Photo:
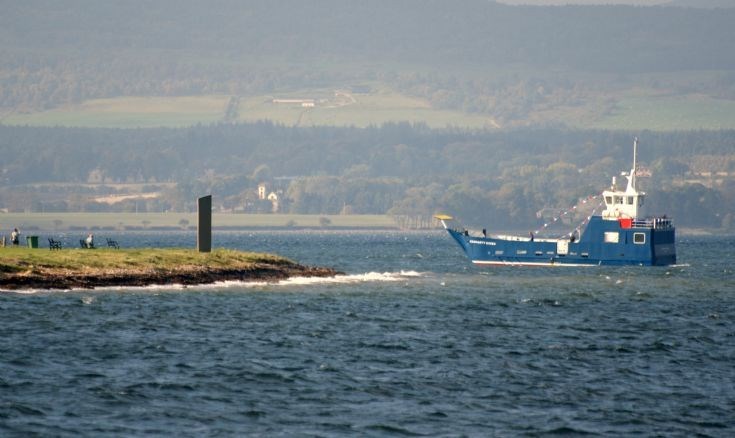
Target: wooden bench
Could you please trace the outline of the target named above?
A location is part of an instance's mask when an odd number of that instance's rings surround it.
[[[117,241],[112,239],[107,238],[107,245],[108,247],[112,247],[116,249],[119,249],[119,245]]]
[[[55,240],[51,238],[48,238],[49,244],[49,249],[52,250],[60,250],[62,249],[62,245],[61,241]]]

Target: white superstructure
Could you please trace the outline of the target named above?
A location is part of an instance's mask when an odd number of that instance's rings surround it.
[[[637,159],[637,153],[638,139],[634,138],[633,166],[630,172],[621,174],[628,179],[626,190],[618,190],[615,176],[612,179],[612,184],[609,190],[603,191],[603,196],[606,208],[602,213],[603,219],[610,220],[616,220],[622,218],[626,218],[635,219],[639,217],[639,209],[643,206],[645,193],[637,190],[636,185]]]

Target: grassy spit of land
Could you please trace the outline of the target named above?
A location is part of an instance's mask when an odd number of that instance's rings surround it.
[[[58,289],[177,284],[189,285],[211,283],[228,280],[255,281],[276,281],[296,276],[315,277],[325,277],[338,275],[334,269],[304,266],[280,256],[223,249],[216,249],[209,253],[201,253],[193,249],[96,249],[92,250],[66,249],[55,251],[17,247],[0,248],[0,289]]]

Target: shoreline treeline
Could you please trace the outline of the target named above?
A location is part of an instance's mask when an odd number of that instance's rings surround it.
[[[735,202],[735,131],[630,132],[618,131],[576,131],[561,129],[524,129],[505,131],[431,130],[424,126],[401,123],[368,128],[291,128],[265,122],[252,124],[224,124],[176,129],[93,129],[16,127],[0,126],[0,149],[4,158],[0,167],[0,209],[17,212],[120,211],[135,212],[194,211],[197,194],[213,193],[219,211],[272,212],[272,202],[258,198],[258,184],[279,195],[279,212],[297,214],[387,214],[426,218],[437,212],[453,213],[471,224],[532,225],[544,220],[545,213],[569,207],[609,185],[611,177],[630,167],[633,136],[641,137],[639,160],[652,175],[642,180],[653,213],[672,215],[681,225],[731,228]],[[127,196],[131,199],[108,204],[94,200],[107,195]],[[135,194],[155,193],[151,196],[136,198]],[[136,193],[128,193],[130,186],[135,186]]]

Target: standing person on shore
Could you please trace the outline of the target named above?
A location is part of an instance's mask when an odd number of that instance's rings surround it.
[[[87,249],[88,248],[94,248],[94,237],[92,233],[89,233],[85,241]]]
[[[13,232],[11,234],[11,242],[13,246],[18,246],[19,244],[19,240],[20,234],[17,228],[14,228]]]

